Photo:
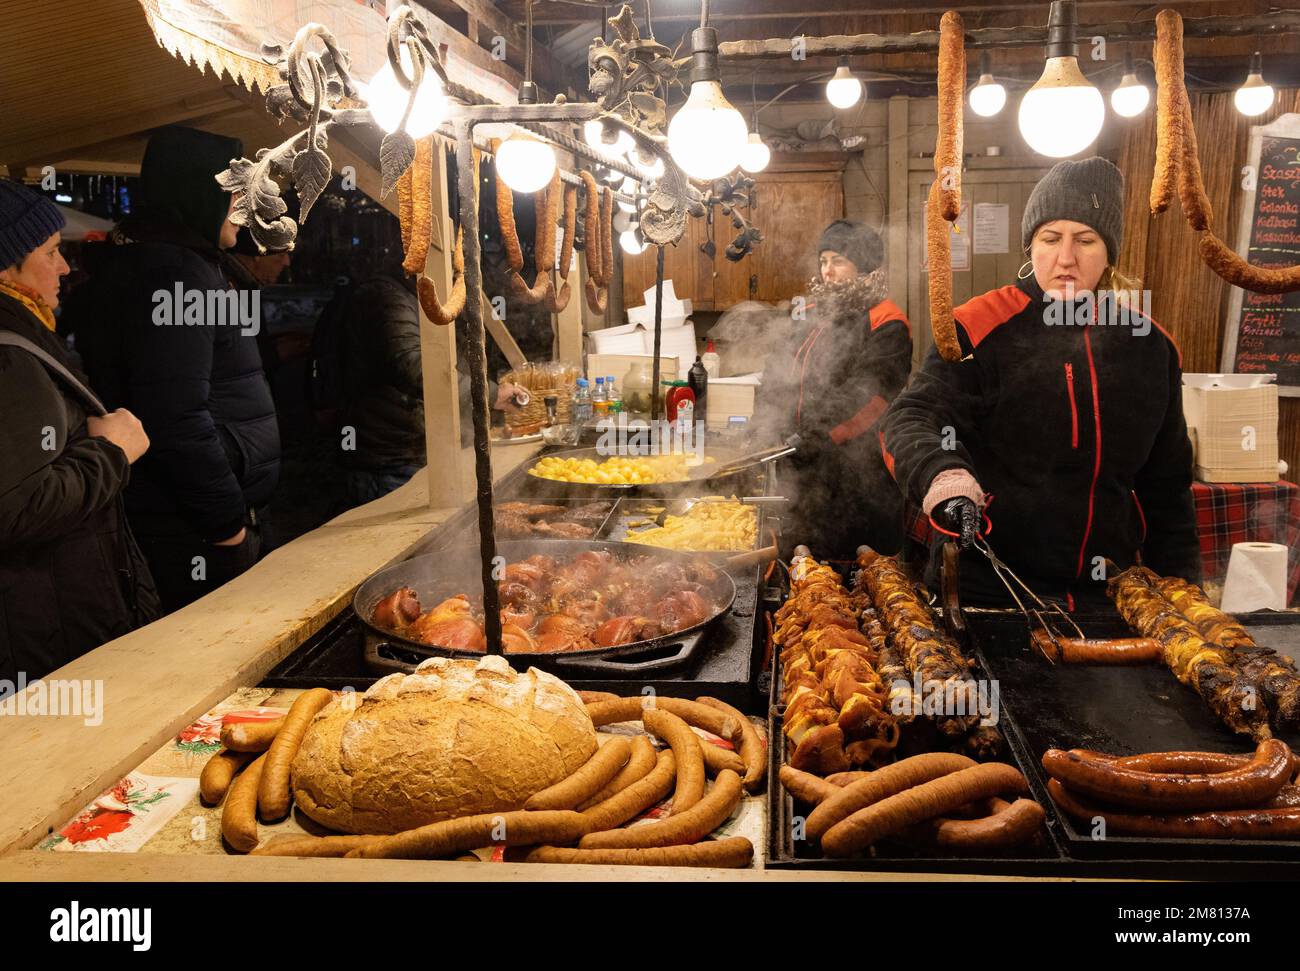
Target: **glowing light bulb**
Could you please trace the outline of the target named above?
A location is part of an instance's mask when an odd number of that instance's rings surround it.
[[[648,245],[646,241],[639,237],[637,225],[620,234],[619,239],[620,245],[625,252],[630,255],[639,255],[644,252]]]
[[[1005,87],[994,79],[990,73],[983,73],[969,94],[969,103],[972,110],[977,114],[984,117],[991,117],[997,115],[1005,106],[1007,95]]]
[[[847,109],[857,103],[861,98],[863,89],[862,82],[851,73],[850,69],[846,63],[841,63],[832,78],[827,82],[826,89],[827,98],[833,106],[839,109]]]
[[[637,181],[630,177],[626,177],[619,189],[621,193],[635,198],[638,192],[639,188]],[[636,212],[636,205],[620,200],[616,200],[618,208],[622,211],[630,214]]]
[[[376,123],[386,132],[391,133],[399,128],[409,97],[409,91],[401,86],[390,64],[386,61],[369,84],[361,92]],[[426,68],[405,130],[414,138],[421,138],[433,132],[446,116],[447,100],[439,76],[430,69]],[[401,50],[401,61],[408,77],[413,75],[413,67],[408,49],[404,45]]]
[[[742,151],[740,158],[740,167],[750,173],[756,173],[765,169],[770,162],[771,152],[757,132],[750,132],[746,146]]]
[[[524,193],[536,192],[550,182],[556,169],[555,153],[550,145],[530,136],[517,133],[510,136],[499,148],[496,159],[497,173],[512,190]]]
[[[697,180],[711,180],[725,175],[735,169],[747,142],[748,132],[744,118],[727,100],[717,80],[700,80],[693,83],[686,103],[677,112],[668,125],[668,145],[673,159],[688,176]]]
[[[639,147],[635,147],[627,153],[628,161],[635,167],[644,174],[647,179],[658,179],[663,175],[665,168],[662,158],[652,152],[643,152]]]
[[[1274,102],[1274,89],[1262,79],[1262,55],[1256,51],[1252,57],[1250,72],[1245,82],[1234,94],[1234,104],[1240,113],[1247,116],[1255,116],[1265,112]]]
[[[607,128],[603,121],[598,119],[591,119],[584,123],[584,140],[594,150],[608,158],[620,158],[635,146],[632,136],[621,128],[616,129],[611,126]],[[607,141],[605,137],[607,131],[614,132],[613,141]]]
[[[1083,76],[1073,55],[1048,58],[1041,77],[1022,98],[1019,110],[1019,127],[1022,135],[1033,150],[1045,156],[1061,158],[1077,154],[1095,141],[1104,122],[1105,106],[1101,93]]]
[[[1119,86],[1111,93],[1111,104],[1114,111],[1122,117],[1134,117],[1142,113],[1148,106],[1150,99],[1150,90],[1139,81],[1134,73],[1126,73],[1122,79]]]

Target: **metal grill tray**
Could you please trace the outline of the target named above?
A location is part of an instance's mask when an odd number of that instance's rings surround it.
[[[786,745],[783,730],[784,706],[778,703],[781,682],[779,652],[773,652],[769,714],[768,777],[768,867],[775,869],[799,869],[852,872],[915,872],[1001,875],[1058,874],[1069,860],[1059,840],[1052,816],[1048,813],[1046,831],[1038,846],[998,856],[979,857],[963,856],[938,856],[914,850],[894,842],[883,842],[877,855],[838,859],[820,856],[806,843],[793,840],[793,823],[797,816],[806,816],[811,807],[797,803],[779,782],[779,769],[785,762]],[[1025,771],[1014,749],[1008,748],[1001,758]]]
[[[977,660],[999,683],[1002,727],[1037,798],[1052,814],[1069,855],[1079,858],[1141,860],[1217,860],[1300,861],[1300,841],[1170,839],[1110,836],[1096,841],[1056,809],[1046,790],[1047,777],[1041,766],[1041,755],[1049,748],[1086,748],[1114,754],[1183,750],[1242,753],[1251,750],[1253,742],[1224,728],[1194,690],[1178,682],[1165,665],[1114,667],[1050,664],[1030,648],[1026,624],[1018,612],[967,610],[966,617]],[[1259,643],[1295,658],[1300,654],[1300,614],[1270,614],[1239,617]],[[1086,636],[1102,638],[1132,636],[1132,632],[1115,611],[1084,615],[1077,619]],[[1281,736],[1294,747],[1300,745],[1300,733]]]

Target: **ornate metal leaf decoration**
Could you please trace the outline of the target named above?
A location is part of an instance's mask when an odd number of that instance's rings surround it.
[[[381,198],[386,197],[395,186],[399,178],[414,161],[415,153],[415,142],[411,135],[402,128],[384,136],[380,147],[381,179]]]
[[[764,236],[756,227],[746,226],[739,235],[734,238],[724,252],[724,256],[731,262],[738,262],[751,252],[754,246],[763,240]]]
[[[280,194],[279,186],[268,175],[269,163],[264,149],[258,162],[241,159],[232,160],[229,168],[216,176],[216,180],[222,187],[235,194],[236,200],[230,218],[234,224],[247,227],[260,249],[282,251],[292,249],[297,230],[297,223],[286,215],[287,206]]]
[[[317,146],[310,145],[294,157],[292,168],[293,179],[300,199],[300,221],[305,221],[313,205],[327,185],[332,173],[332,166],[329,156]]]

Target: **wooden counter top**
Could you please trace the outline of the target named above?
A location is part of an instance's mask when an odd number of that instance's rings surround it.
[[[431,530],[458,510],[429,508],[425,474],[420,474],[390,495],[350,511],[275,551],[242,576],[176,613],[109,643],[50,674],[46,680],[101,682],[103,721],[92,725],[83,716],[0,716],[0,753],[0,855],[32,846],[208,708],[240,686],[257,684],[274,666],[347,606],[356,587],[376,570],[399,559]],[[497,480],[538,453],[536,444],[493,449]]]

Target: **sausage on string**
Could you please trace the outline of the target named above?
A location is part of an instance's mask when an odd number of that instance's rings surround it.
[[[1182,148],[1182,131],[1184,120],[1178,93],[1183,80],[1182,35],[1182,19],[1176,12],[1166,9],[1158,12],[1156,16],[1157,33],[1153,55],[1157,83],[1156,142],[1155,168],[1150,196],[1150,210],[1153,215],[1163,213],[1169,206],[1177,187],[1177,174]]]
[[[949,225],[942,219],[939,180],[931,184],[926,213],[926,229],[928,249],[930,322],[936,347],[944,361],[954,362],[961,360],[962,354],[957,336],[952,304],[952,279]]]
[[[439,300],[435,283],[426,276],[421,275],[417,284],[418,299],[425,314],[438,326],[448,326],[463,312],[467,297],[464,273],[465,267],[463,242],[464,240],[463,227],[458,230],[457,239],[452,256],[453,280],[451,290],[445,303]],[[477,202],[481,153],[476,147],[473,152],[475,179],[475,198]]]
[[[961,214],[961,176],[964,148],[963,105],[966,70],[963,21],[959,13],[950,9],[941,17],[938,62],[938,132],[934,162],[936,177],[940,184],[939,197],[939,213],[946,222],[955,222]]]
[[[545,303],[547,309],[555,314],[566,308],[571,297],[571,286],[568,281],[569,269],[572,257],[576,224],[577,186],[566,184],[563,188],[563,235],[559,259],[559,273],[564,285],[557,291],[553,290]]]

